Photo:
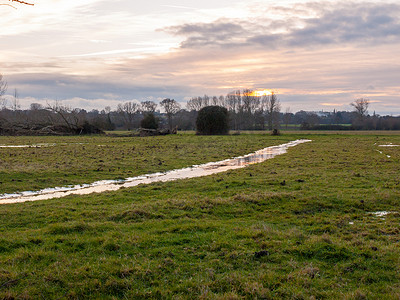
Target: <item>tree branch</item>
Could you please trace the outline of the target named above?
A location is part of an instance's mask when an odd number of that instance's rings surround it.
[[[26,5],[34,6],[34,4],[32,3],[27,2],[20,0],[9,0],[7,1],[15,2]],[[9,6],[15,9],[17,9],[16,7],[10,4],[0,4],[0,5]]]
[[[0,6],[7,6],[11,7],[15,9],[17,9],[17,8],[9,4],[0,4]]]

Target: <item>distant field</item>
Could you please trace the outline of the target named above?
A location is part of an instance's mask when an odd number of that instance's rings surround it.
[[[288,153],[260,164],[207,177],[155,184],[101,194],[68,197],[62,199],[0,206],[0,299],[76,299],[93,298],[116,299],[148,298],[187,299],[199,298],[208,299],[274,299],[278,298],[301,299],[398,299],[400,295],[400,176],[400,147],[378,147],[391,143],[400,146],[400,134],[360,133],[329,134],[296,132],[277,137],[255,134],[220,137],[198,137],[191,134],[151,138],[74,137],[21,138],[0,138],[0,144],[20,144],[53,143],[57,145],[43,148],[0,148],[2,192],[38,188],[150,173],[248,153],[261,148],[301,138],[309,138],[314,141],[291,148]]]

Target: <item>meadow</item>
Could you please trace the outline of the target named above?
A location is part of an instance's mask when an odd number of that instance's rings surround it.
[[[246,154],[265,147],[303,138],[313,141],[289,149],[288,153],[262,163],[206,177],[146,185],[107,193],[17,204],[0,205],[0,298],[7,299],[143,299],[378,299],[400,299],[400,175],[400,147],[379,147],[388,144],[400,145],[400,134],[375,132],[318,133],[286,132],[279,137],[260,133],[209,137],[181,134],[171,136],[140,138],[97,136],[85,137],[0,137],[0,145],[31,145],[46,143],[42,148],[0,148],[0,194],[96,181],[103,179],[115,179],[179,168]]]

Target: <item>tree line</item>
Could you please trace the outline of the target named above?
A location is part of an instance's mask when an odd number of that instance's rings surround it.
[[[381,116],[374,113],[372,115],[368,114],[368,109],[371,102],[367,99],[363,98],[357,99],[349,104],[353,107],[353,111],[348,111],[318,112],[301,110],[293,114],[288,107],[283,113],[281,110],[281,104],[276,94],[272,92],[266,95],[254,95],[254,91],[248,90],[239,91],[239,90],[226,95],[217,97],[203,96],[191,98],[187,103],[187,111],[196,113],[202,108],[211,105],[215,105],[224,107],[229,111],[230,127],[231,130],[269,130],[285,128],[290,129],[315,130],[400,130],[400,117],[386,116]],[[185,112],[180,114],[184,116]]]
[[[186,108],[181,108],[180,104],[173,99],[165,99],[158,104],[152,101],[135,102],[129,101],[119,104],[114,111],[108,106],[101,110],[88,110],[63,105],[61,101],[54,101],[45,105],[33,102],[28,109],[21,110],[18,100],[17,92],[11,101],[3,101],[0,110],[0,134],[28,134],[40,130],[45,134],[63,131],[71,133],[97,133],[98,129],[103,131],[122,130],[131,130],[139,128],[165,128],[171,130],[176,127],[181,130],[196,130],[195,122],[200,109],[213,105],[227,108],[229,116],[229,129],[234,131],[247,130],[270,130],[274,129],[347,130],[355,129],[374,130],[400,130],[400,117],[371,115],[361,111],[308,112],[302,110],[292,114],[290,111],[280,112],[280,104],[275,93],[268,96],[250,98],[245,95],[244,100],[239,98],[239,94],[229,95],[223,98],[226,104],[210,102],[213,98],[206,96],[193,98],[188,101]]]
[[[273,91],[269,94],[257,95],[251,90],[235,91],[224,96],[210,96],[206,95],[191,98],[184,108],[174,99],[167,98],[158,103],[151,101],[127,101],[119,104],[115,110],[108,106],[101,110],[94,109],[90,111],[65,105],[60,101],[51,101],[44,105],[37,103],[32,103],[29,109],[21,109],[17,90],[10,96],[4,98],[7,88],[7,83],[0,73],[0,134],[38,134],[67,133],[73,134],[86,133],[97,133],[102,131],[121,130],[131,130],[139,128],[146,128],[153,129],[164,128],[171,131],[175,128],[182,130],[195,130],[198,112],[204,107],[217,106],[227,108],[229,119],[229,129],[234,131],[247,130],[299,129],[322,130],[349,130],[353,129],[376,130],[400,130],[400,117],[372,115],[368,114],[369,99],[358,99],[351,103],[354,111],[312,112],[303,110],[293,113],[287,108],[285,112],[281,112],[281,104],[277,96]]]
[[[260,130],[278,128],[280,121],[280,115],[281,105],[277,96],[273,91],[269,94],[259,95],[254,95],[254,91],[247,89],[242,91],[238,90],[223,96],[215,97],[217,96],[210,97],[206,95],[192,98],[187,102],[187,110],[193,112],[197,112],[201,109],[208,106],[220,106],[225,108],[229,111],[230,125],[231,130]]]
[[[65,105],[60,101],[55,101],[49,102],[45,105],[37,103],[31,103],[30,108],[22,110],[19,105],[18,98],[14,98],[9,102],[3,98],[0,107],[0,134],[54,134],[64,134],[95,133],[108,130],[131,130],[142,127],[156,129],[159,127],[165,127],[172,131],[173,126],[174,117],[180,109],[179,103],[172,99],[165,99],[158,104],[152,101],[146,101],[139,103],[130,101],[119,104],[116,110],[112,110],[109,106],[100,111],[95,109],[90,111]],[[162,107],[165,113],[161,113],[156,110],[158,106]],[[154,120],[153,124],[147,126],[149,118]]]

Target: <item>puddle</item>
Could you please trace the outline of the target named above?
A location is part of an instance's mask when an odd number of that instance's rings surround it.
[[[397,214],[397,212],[395,211],[379,211],[375,212],[371,212],[370,214],[371,214],[381,219],[381,220],[385,220],[385,217],[390,214]]]
[[[0,148],[36,148],[49,147],[53,147],[58,145],[56,143],[38,143],[40,144],[22,145],[0,145]],[[60,143],[59,145],[83,145],[88,143]]]
[[[0,145],[0,148],[36,148],[47,147],[51,147],[56,146],[56,144],[42,143],[41,144],[23,145]]]
[[[371,214],[375,215],[376,217],[380,217],[380,218],[384,217],[389,214],[393,212],[387,211],[379,211],[377,212],[372,212]]]
[[[250,154],[230,159],[193,166],[186,168],[174,170],[163,173],[156,173],[150,174],[118,180],[108,180],[98,181],[91,184],[87,184],[63,187],[49,188],[38,191],[28,191],[11,194],[6,194],[0,195],[0,204],[6,204],[32,201],[45,200],[64,197],[70,195],[84,195],[94,193],[98,193],[132,187],[142,184],[148,184],[156,182],[162,182],[206,176],[218,173],[245,167],[251,164],[260,163],[264,161],[287,152],[288,148],[311,141],[303,139],[294,141],[277,146],[273,146],[262,149]]]
[[[384,154],[382,151],[378,150],[375,150],[381,154],[385,155],[387,158],[391,158],[391,156],[389,155]],[[381,145],[379,146],[383,146],[385,145]],[[386,146],[388,146],[387,144]],[[395,146],[395,145],[394,144],[394,146]]]

